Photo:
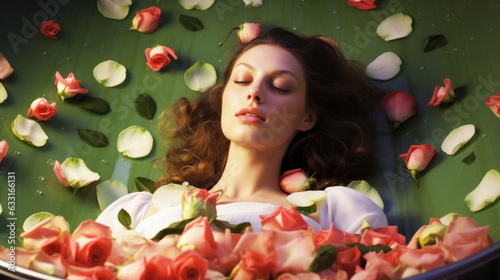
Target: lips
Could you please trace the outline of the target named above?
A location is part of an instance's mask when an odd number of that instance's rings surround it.
[[[251,107],[246,107],[236,113],[236,117],[237,117],[242,120],[246,121],[253,120],[252,122],[259,121],[265,121],[266,119],[264,115],[257,108]]]

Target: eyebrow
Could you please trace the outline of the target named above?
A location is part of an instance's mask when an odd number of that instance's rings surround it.
[[[278,71],[274,71],[273,74],[282,74],[287,73],[291,75],[298,81],[300,81],[299,80],[295,74],[291,71],[287,70],[276,70]],[[256,68],[249,64],[244,62],[241,62],[239,63],[232,68],[234,69],[236,67],[241,65],[246,67],[255,72]]]

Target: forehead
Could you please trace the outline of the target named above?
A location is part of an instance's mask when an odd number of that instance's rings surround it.
[[[239,66],[243,63],[251,66],[257,70],[268,71],[289,71],[293,73],[297,76],[303,77],[303,67],[296,57],[285,49],[274,45],[258,45],[248,50],[239,57],[235,63],[235,67]]]

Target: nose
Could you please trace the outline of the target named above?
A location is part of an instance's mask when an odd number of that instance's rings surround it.
[[[246,99],[248,100],[246,101],[254,101],[258,103],[262,103],[264,100],[264,95],[262,91],[258,85],[251,87],[248,90]]]

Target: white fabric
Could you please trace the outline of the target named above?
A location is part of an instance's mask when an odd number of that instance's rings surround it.
[[[383,211],[365,195],[350,188],[337,186],[326,188],[327,196],[326,201],[319,208],[319,223],[309,217],[303,215],[305,220],[316,232],[323,229],[327,231],[332,221],[335,228],[352,233],[359,233],[364,219],[373,227],[380,227],[387,226],[387,219]],[[96,221],[110,227],[113,232],[125,230],[116,217],[121,209],[125,209],[130,214],[132,221],[132,227],[147,238],[152,238],[161,230],[167,227],[172,223],[182,220],[180,205],[160,210],[156,213],[144,219],[145,215],[152,204],[152,194],[145,192],[134,192],[121,197],[106,208],[99,216]],[[218,219],[227,221],[233,224],[238,224],[244,222],[250,222],[254,231],[261,231],[260,216],[271,213],[278,205],[255,202],[235,202],[226,204],[217,205],[217,215]]]

